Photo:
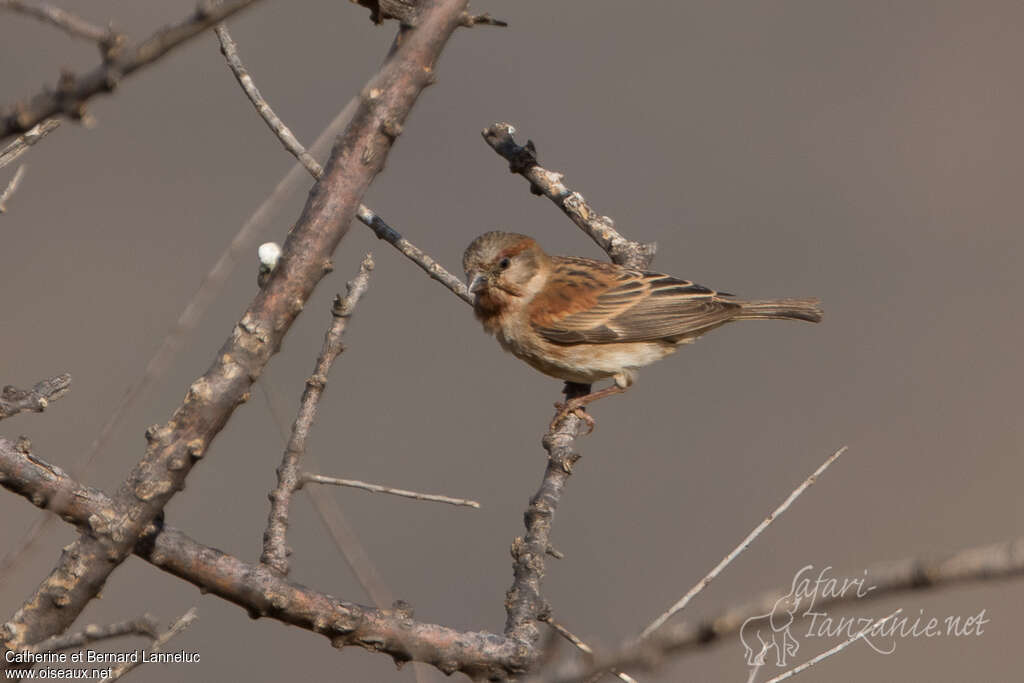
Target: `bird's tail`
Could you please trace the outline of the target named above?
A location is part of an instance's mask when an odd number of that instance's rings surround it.
[[[819,298],[793,298],[789,299],[759,300],[741,302],[741,310],[735,319],[794,319],[817,323],[822,320],[823,314]]]

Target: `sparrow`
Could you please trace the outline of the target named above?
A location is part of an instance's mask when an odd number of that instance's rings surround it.
[[[739,300],[729,294],[662,273],[644,271],[581,257],[549,256],[531,236],[495,231],[478,236],[464,251],[463,264],[476,315],[486,332],[494,335],[502,348],[546,375],[584,386],[611,377],[613,386],[559,403],[552,427],[570,413],[582,418],[592,431],[595,422],[582,408],[600,398],[625,391],[634,383],[639,369],[665,357],[709,331],[734,320],[761,319],[788,319],[819,323],[823,315],[818,298]]]

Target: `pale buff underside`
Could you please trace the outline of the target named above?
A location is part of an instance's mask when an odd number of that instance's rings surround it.
[[[502,348],[516,356],[544,374],[563,380],[584,384],[589,384],[611,377],[620,388],[627,388],[634,382],[637,369],[659,360],[675,352],[678,344],[665,341],[652,341],[600,344],[575,343],[567,345],[552,343],[527,329],[528,323],[507,314],[500,316],[506,320],[496,325],[485,325],[496,337]],[[679,344],[692,342],[692,339],[685,339]]]

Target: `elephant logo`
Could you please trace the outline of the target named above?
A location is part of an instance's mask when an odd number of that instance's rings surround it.
[[[787,658],[796,656],[800,644],[791,632],[801,602],[794,582],[792,591],[776,601],[771,611],[748,618],[743,624],[740,630],[740,638],[744,647],[747,664],[751,666],[764,666],[766,656],[770,650],[774,650],[777,667],[785,667]]]

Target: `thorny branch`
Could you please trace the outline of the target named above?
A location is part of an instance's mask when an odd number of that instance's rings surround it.
[[[288,552],[286,541],[290,503],[293,493],[302,486],[300,466],[310,431],[317,414],[320,399],[324,392],[331,367],[343,350],[342,339],[348,321],[361,297],[368,287],[370,274],[374,266],[371,255],[367,254],[362,261],[357,276],[348,283],[348,291],[344,298],[336,297],[332,310],[333,321],[325,336],[323,345],[313,374],[306,381],[298,414],[294,422],[281,464],[277,470],[278,486],[270,493],[271,507],[267,527],[264,534],[261,561],[283,575],[289,573]]]
[[[5,649],[17,649],[64,631],[99,591],[109,575],[131,551],[140,536],[175,493],[183,488],[186,476],[240,403],[248,399],[248,390],[268,362],[314,288],[330,268],[329,256],[345,233],[368,186],[381,168],[394,139],[385,132],[402,123],[422,90],[430,84],[437,59],[465,9],[466,0],[437,0],[425,4],[420,27],[401,33],[402,38],[365,91],[355,116],[334,148],[322,179],[314,186],[302,215],[285,243],[281,262],[218,354],[213,366],[191,386],[185,400],[167,424],[148,429],[148,452],[121,487],[114,499],[118,514],[106,523],[99,522],[66,549],[58,566],[0,632]],[[200,13],[204,17],[189,28],[168,29],[148,50],[169,49],[169,41],[205,22],[215,23],[248,3],[225,3]]]
[[[98,94],[112,92],[123,78],[156,61],[173,49],[253,3],[257,0],[224,0],[215,4],[204,0],[188,17],[176,24],[160,29],[144,41],[132,44],[116,45],[106,52],[102,63],[91,71],[79,77],[70,72],[63,72],[55,89],[47,88],[30,99],[20,102],[0,113],[0,140],[26,131],[47,118],[62,115],[75,119],[84,118],[87,101]]]

